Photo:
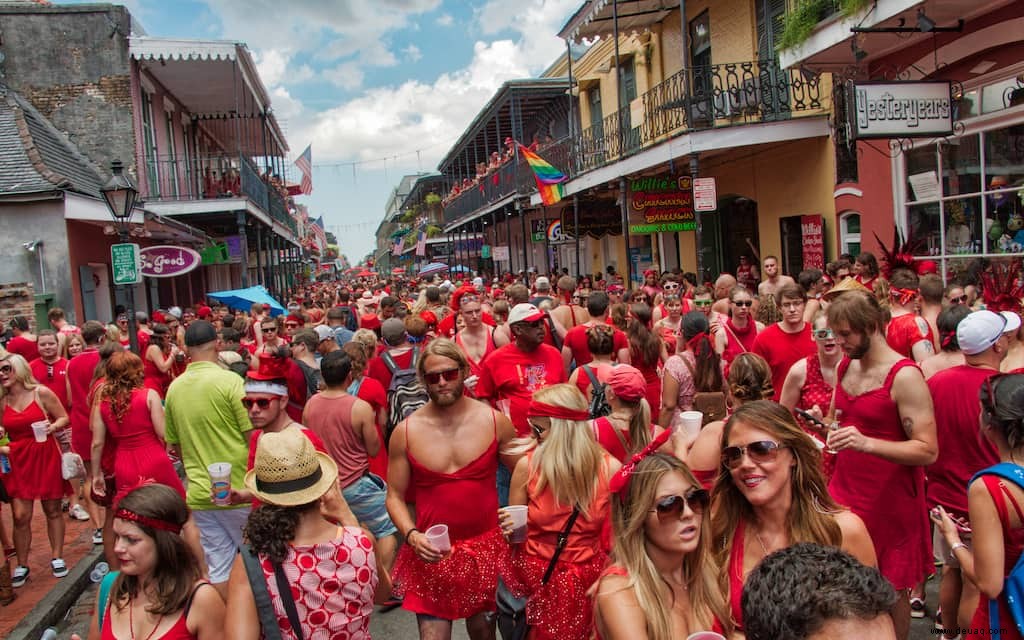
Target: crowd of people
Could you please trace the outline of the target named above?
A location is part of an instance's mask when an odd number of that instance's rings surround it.
[[[643,285],[629,291],[613,267],[592,276],[524,273],[465,280],[382,278],[310,283],[294,290],[282,314],[264,303],[238,310],[214,303],[136,313],[139,353],[130,351],[127,317],[72,325],[60,309],[51,309],[46,330],[14,317],[0,355],[0,451],[10,463],[1,477],[14,531],[0,530],[0,541],[15,566],[0,571],[0,601],[13,599],[29,576],[33,509],[37,500],[45,513],[52,575],[62,578],[65,516],[91,520],[112,571],[101,586],[92,637],[289,637],[365,638],[373,613],[400,606],[416,615],[420,638],[448,638],[459,619],[473,638],[589,639],[680,638],[704,631],[722,638],[908,638],[911,618],[927,616],[923,582],[941,565],[939,601],[931,607],[942,636],[1019,636],[1002,585],[1024,549],[1024,488],[1012,479],[1024,454],[1024,352],[1020,263],[989,264],[970,282],[946,283],[926,265],[859,255],[789,277],[772,255],[707,284],[683,272],[645,272]],[[77,454],[85,472],[66,469]]]

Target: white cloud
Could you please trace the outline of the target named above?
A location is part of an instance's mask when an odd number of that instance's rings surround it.
[[[411,44],[402,50],[402,52],[408,60],[414,62],[419,61],[422,57],[422,53],[420,49],[415,44]]]
[[[449,14],[445,13],[446,14],[442,14],[436,18],[435,23],[439,26],[447,27],[452,25],[454,21],[453,17]]]
[[[322,72],[323,78],[341,88],[352,91],[359,88],[362,84],[364,77],[364,73],[360,65],[354,62],[345,62],[331,69],[326,70]]]

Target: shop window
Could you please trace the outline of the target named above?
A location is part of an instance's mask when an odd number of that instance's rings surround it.
[[[144,142],[144,150],[149,193],[150,197],[159,198],[161,193],[159,181],[160,175],[153,118],[151,95],[143,90],[142,95],[142,122]]]
[[[861,253],[861,215],[857,212],[848,212],[840,215],[840,253],[844,253],[856,256]]]

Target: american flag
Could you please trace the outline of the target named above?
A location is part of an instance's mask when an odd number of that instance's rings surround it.
[[[400,256],[402,253],[404,248],[405,236],[402,236],[394,246],[393,249],[393,256]]]
[[[415,254],[417,256],[426,256],[426,233],[422,229],[419,233]]]
[[[296,159],[294,163],[301,172],[302,176],[300,187],[301,193],[306,195],[311,194],[313,189],[312,182],[311,143],[302,154]]]

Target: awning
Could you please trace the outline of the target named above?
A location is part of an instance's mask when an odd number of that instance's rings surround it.
[[[562,28],[558,35],[562,38],[574,42],[610,37],[614,35],[613,4],[618,14],[618,30],[620,35],[629,35],[646,31],[653,25],[662,21],[674,10],[679,10],[679,0],[587,0]]]

